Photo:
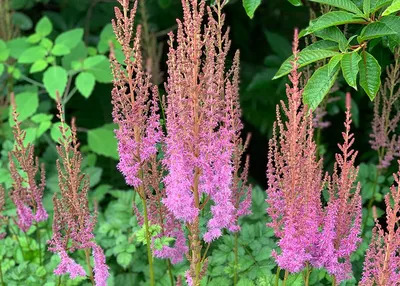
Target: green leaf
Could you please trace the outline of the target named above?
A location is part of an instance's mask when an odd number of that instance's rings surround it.
[[[359,43],[376,38],[380,38],[384,36],[393,35],[397,33],[385,24],[381,22],[374,22],[367,25],[367,26],[363,28],[359,37],[357,38]]]
[[[265,31],[265,35],[270,46],[274,53],[279,56],[282,60],[284,60],[290,55],[292,50],[290,42],[284,37],[278,34],[267,31]]]
[[[371,6],[371,10],[372,8],[371,13],[373,13],[377,11],[381,8],[392,3],[393,0],[377,0],[375,2],[374,0],[372,7]]]
[[[34,44],[35,44],[39,42],[40,42],[41,38],[42,37],[38,34],[35,33],[31,35],[27,38],[27,42]]]
[[[371,101],[374,99],[379,89],[381,82],[380,75],[381,77],[381,67],[377,61],[372,55],[365,51],[363,51],[361,55],[362,58],[359,63],[360,75],[360,84],[369,97]]]
[[[53,28],[52,24],[48,17],[45,16],[40,19],[35,28],[35,32],[42,37],[46,37],[47,36],[52,32]]]
[[[46,56],[47,52],[43,47],[39,46],[35,46],[31,47],[22,52],[22,53],[18,59],[18,62],[27,64],[29,63],[33,63],[38,60],[41,59],[42,59]]]
[[[39,100],[38,93],[33,91],[25,91],[25,92],[17,94],[15,97],[15,101],[17,109],[17,111],[19,114],[18,121],[22,122],[27,119],[31,116],[37,111],[39,104]],[[10,118],[9,122],[11,126],[15,125],[15,123],[12,118],[12,108],[9,109],[9,114]]]
[[[331,74],[335,69],[336,71],[337,66],[339,65],[341,60],[342,60],[343,54],[339,54],[334,56],[330,59],[330,60],[328,64],[328,74]]]
[[[303,94],[303,102],[308,105],[311,110],[315,110],[317,107],[328,93],[332,87],[338,75],[339,71],[339,66],[337,65],[334,70],[330,73],[328,71],[329,68],[327,64],[314,72],[310,79],[308,81],[304,89]]]
[[[317,31],[314,33],[316,37],[323,38],[321,39],[337,42],[339,45],[340,50],[342,51],[346,50],[347,46],[348,46],[347,42],[348,42],[345,36],[341,30],[338,27],[334,26],[332,27],[328,27],[328,28]]]
[[[115,48],[119,48],[120,46],[119,42],[117,41],[111,24],[107,24],[103,29],[100,34],[100,38],[99,42],[97,46],[98,51],[103,54],[109,51],[109,42],[111,41],[114,45]]]
[[[400,17],[391,15],[384,17],[382,17],[380,21],[385,24],[394,31],[397,31],[396,35],[392,35],[388,37],[388,38],[394,42],[395,42],[396,47],[398,45],[400,45]]]
[[[255,11],[261,3],[261,0],[243,0],[243,6],[245,9],[247,15],[252,19],[254,17],[254,13]]]
[[[338,51],[338,43],[330,40],[320,40],[310,45],[305,47],[302,51],[321,50],[325,50]]]
[[[31,29],[33,25],[32,21],[26,14],[19,12],[14,12],[12,16],[12,21],[16,27],[17,26],[20,30],[25,30],[23,31],[29,30]]]
[[[131,254],[127,252],[123,252],[117,255],[117,263],[125,269],[128,267],[131,262],[133,257],[132,254]]]
[[[371,5],[370,0],[364,0],[363,3],[363,11],[366,16],[369,17],[370,13]]]
[[[328,5],[335,7],[357,14],[362,14],[362,12],[352,1],[348,0],[312,0],[310,1]]]
[[[348,84],[352,87],[357,90],[357,77],[359,70],[359,65],[358,65],[361,59],[361,56],[356,52],[351,52],[353,53],[348,53],[344,54],[341,63],[341,65],[343,76]]]
[[[61,56],[69,54],[71,51],[68,47],[63,44],[55,44],[52,50],[51,51],[52,54],[56,56]]]
[[[335,11],[324,14],[318,18],[312,21],[304,34],[303,32],[300,36],[308,35],[309,34],[329,27],[352,23],[356,23],[365,22],[359,17],[357,17],[353,14],[348,12],[342,11]]]
[[[22,37],[20,38],[16,38],[7,42],[7,46],[10,51],[10,56],[16,59],[18,59],[24,51],[28,49],[31,45],[25,40],[27,39]]]
[[[292,5],[297,6],[302,6],[303,5],[301,1],[302,0],[288,0]]]
[[[70,51],[72,52],[68,54],[62,58],[62,66],[68,70],[72,68],[72,62],[83,62],[83,61],[87,56],[88,53],[85,44],[81,41],[75,48]]]
[[[69,49],[71,49],[70,50],[74,48],[81,42],[83,35],[84,32],[82,28],[78,28],[63,33],[58,36],[55,41],[55,44],[63,45]]]
[[[400,0],[394,0],[390,6],[386,8],[382,14],[384,16],[386,16],[396,12],[400,10]]]
[[[97,55],[85,59],[83,65],[84,70],[85,70],[93,74],[98,82],[104,83],[108,83],[112,81],[112,76],[109,62],[108,58],[103,55]]]
[[[115,137],[114,130],[117,127],[113,124],[108,124],[101,127],[94,129],[88,131],[88,144],[90,149],[97,154],[112,158],[117,160],[119,158],[117,150],[117,141]]]
[[[0,38],[0,62],[3,62],[7,60],[10,54],[10,50],[7,47],[6,43],[2,40]]]
[[[46,90],[53,99],[57,99],[56,92],[58,92],[61,98],[65,90],[67,83],[68,76],[67,72],[64,68],[57,66],[52,66],[44,73],[43,82]]]
[[[0,75],[1,77],[5,69],[5,67],[3,63],[0,63]]]
[[[57,122],[52,125],[50,133],[52,139],[57,143],[59,143],[59,141],[62,137],[61,131],[60,130],[61,122]],[[67,130],[66,134],[67,136],[71,136],[71,131],[69,127],[70,126],[67,126]]]
[[[78,90],[84,97],[88,98],[91,94],[94,88],[95,84],[95,79],[94,75],[88,72],[81,72],[77,77],[75,83],[76,86]]]
[[[337,55],[340,53],[334,51],[328,50],[304,50],[299,53],[298,65],[299,67],[300,68],[314,62]],[[295,57],[291,56],[283,63],[273,79],[276,79],[281,77],[289,73],[292,69],[292,62],[294,58]]]
[[[47,61],[43,60],[44,59],[40,59],[36,61],[35,61],[31,67],[29,73],[33,73],[40,72],[46,69],[48,65]]]

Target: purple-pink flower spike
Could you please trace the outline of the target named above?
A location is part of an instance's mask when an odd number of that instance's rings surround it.
[[[10,193],[10,196],[16,207],[17,211],[17,219],[16,223],[20,229],[24,232],[28,231],[33,222],[47,221],[48,215],[42,203],[43,196],[43,192],[45,188],[45,177],[44,164],[41,164],[39,169],[39,159],[34,157],[34,145],[29,143],[25,146],[24,141],[27,133],[21,129],[21,123],[18,119],[19,116],[15,102],[13,93],[11,96],[11,103],[13,110],[12,114],[15,124],[13,127],[13,131],[15,142],[15,149],[9,153],[10,171],[13,182],[12,189]],[[36,176],[39,171],[40,175],[40,182],[38,185],[36,181]],[[27,175],[25,176],[20,173],[20,170]]]
[[[299,272],[308,264],[316,266],[319,252],[318,245],[320,237],[319,228],[322,224],[323,214],[320,198],[322,187],[322,172],[321,161],[317,161],[316,154],[316,145],[313,139],[313,132],[312,117],[307,107],[301,105],[301,99],[302,91],[299,86],[301,74],[297,71],[298,65],[298,33],[296,29],[293,44],[293,67],[289,77],[292,86],[287,86],[288,105],[281,103],[284,114],[287,118],[286,122],[282,121],[280,109],[277,105],[277,121],[274,126],[274,136],[270,139],[267,171],[268,185],[267,194],[269,207],[267,211],[272,220],[268,225],[273,228],[279,240],[278,244],[281,249],[281,253],[273,253],[278,265],[289,272]]]
[[[346,94],[346,119],[344,125],[346,130],[342,134],[344,141],[339,147],[341,154],[336,154],[336,162],[332,179],[328,179],[329,202],[325,210],[325,215],[324,224],[322,228],[320,243],[321,255],[318,261],[319,266],[325,267],[329,274],[333,275],[338,283],[351,278],[351,269],[350,256],[357,248],[361,240],[360,234],[361,230],[361,211],[362,203],[360,193],[360,184],[355,184],[357,177],[358,170],[354,165],[357,152],[351,149],[354,142],[354,134],[350,133],[351,117],[351,98],[349,93]]]
[[[360,285],[365,286],[371,286],[375,285],[382,286],[395,286],[399,285],[400,277],[400,230],[398,226],[400,222],[400,171],[393,175],[397,186],[393,185],[385,198],[386,208],[386,222],[387,226],[385,231],[376,219],[374,230],[373,230],[371,242],[365,258],[363,276]]]

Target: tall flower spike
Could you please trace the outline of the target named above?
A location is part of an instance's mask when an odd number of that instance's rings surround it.
[[[141,26],[137,27],[135,36],[131,45],[135,15],[137,7],[137,0],[129,13],[129,1],[120,1],[123,11],[115,7],[116,18],[113,22],[113,28],[125,56],[124,66],[117,61],[113,52],[110,53],[114,79],[114,88],[112,92],[113,115],[114,121],[120,127],[116,132],[120,160],[118,167],[125,177],[127,184],[135,188],[148,208],[147,218],[151,224],[157,224],[162,227],[161,235],[175,238],[175,243],[173,247],[165,246],[161,249],[153,250],[156,257],[171,259],[172,263],[177,263],[183,260],[183,256],[188,251],[184,234],[181,226],[176,219],[161,202],[165,195],[165,189],[159,187],[164,170],[157,157],[158,145],[163,144],[163,135],[159,115],[159,99],[157,87],[151,83],[151,75],[144,71],[140,44],[141,36]],[[139,217],[143,216],[135,209]],[[140,224],[144,223],[144,214]]]
[[[299,272],[309,263],[315,266],[318,255],[319,228],[322,221],[322,209],[320,201],[322,186],[322,178],[321,161],[316,160],[316,145],[313,139],[312,117],[308,108],[301,105],[301,99],[302,91],[299,87],[301,74],[297,72],[298,64],[298,32],[296,29],[293,44],[293,53],[294,57],[292,71],[289,78],[293,86],[287,85],[286,91],[288,99],[288,104],[280,103],[287,120],[283,121],[279,107],[277,105],[277,121],[274,125],[274,134],[269,144],[269,150],[267,170],[268,185],[267,194],[269,207],[267,211],[272,219],[267,225],[272,227],[279,240],[278,244],[281,249],[281,254],[273,253],[279,267],[290,272]]]
[[[61,121],[60,130],[62,136],[57,147],[57,151],[61,159],[57,161],[58,178],[61,195],[55,194],[53,198],[54,209],[53,232],[53,238],[48,242],[50,251],[57,253],[60,257],[61,261],[54,272],[56,275],[69,274],[72,279],[78,276],[86,276],[86,271],[77,263],[68,255],[80,249],[85,250],[87,256],[91,248],[92,249],[94,258],[94,279],[97,286],[105,286],[108,275],[108,267],[105,263],[103,251],[95,242],[93,232],[96,221],[96,216],[90,214],[88,198],[87,197],[89,189],[89,177],[81,171],[82,156],[79,150],[79,144],[77,140],[75,121],[73,119],[69,129],[64,120],[63,110],[60,101],[57,105],[59,113],[58,117]]]
[[[395,157],[400,157],[400,149],[399,145],[400,141],[396,134],[396,130],[400,120],[400,112],[397,110],[392,110],[400,96],[400,64],[399,60],[400,56],[400,47],[396,52],[395,58],[396,62],[386,69],[387,76],[385,82],[381,87],[374,101],[374,115],[372,123],[372,130],[370,143],[372,148],[378,152],[379,160],[379,168],[388,168]]]
[[[360,285],[365,286],[370,286],[374,285],[381,286],[395,286],[399,285],[400,277],[400,230],[399,226],[400,222],[400,170],[397,174],[393,174],[397,187],[394,184],[385,198],[386,208],[386,223],[387,225],[386,232],[376,219],[371,242],[365,258],[363,276]]]
[[[46,182],[45,181],[44,163],[40,165],[40,172],[39,170],[39,159],[34,156],[34,145],[30,143],[24,144],[26,132],[21,129],[21,123],[18,119],[19,115],[16,109],[15,99],[13,93],[11,96],[11,103],[13,110],[12,114],[14,123],[13,130],[15,145],[14,150],[9,153],[10,170],[13,181],[12,189],[10,193],[10,196],[16,207],[18,219],[17,219],[16,223],[20,229],[24,232],[28,231],[34,221],[39,222],[47,219],[48,215],[43,205],[42,200]],[[36,183],[36,174],[40,173],[40,183]]]
[[[330,198],[326,208],[325,219],[320,241],[321,257],[319,260],[320,265],[326,268],[329,274],[334,275],[338,283],[350,278],[351,270],[350,255],[356,250],[358,245],[361,241],[360,235],[361,225],[361,207],[360,184],[355,184],[357,177],[358,169],[354,167],[355,160],[357,153],[352,148],[354,141],[354,134],[350,133],[351,117],[351,98],[349,93],[346,94],[346,119],[344,125],[346,130],[342,134],[344,141],[343,145],[338,145],[342,154],[336,154],[336,162],[332,178],[328,183],[328,187]]]

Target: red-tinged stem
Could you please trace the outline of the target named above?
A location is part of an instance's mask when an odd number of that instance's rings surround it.
[[[281,270],[279,266],[278,266],[275,279],[275,286],[279,286],[279,278],[280,270]]]
[[[89,277],[93,286],[95,285],[94,277],[93,275],[93,271],[90,261],[90,256],[89,249],[85,249],[85,252],[86,262],[88,266],[90,274]]]
[[[282,286],[286,286],[287,279],[289,274],[288,270],[285,270],[285,273],[283,282]]]
[[[146,240],[147,254],[149,266],[150,284],[151,286],[155,286],[154,269],[153,264],[153,260],[151,248],[151,243],[150,239],[151,235],[149,230],[149,226],[148,213],[146,199],[142,198],[144,217],[144,221],[146,236]]]
[[[234,286],[236,286],[238,281],[238,234],[239,233],[235,232],[234,239],[235,239],[234,250],[235,259],[234,268]]]

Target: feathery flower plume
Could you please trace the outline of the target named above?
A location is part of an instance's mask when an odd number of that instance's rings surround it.
[[[93,232],[96,221],[96,216],[90,213],[87,195],[89,190],[89,177],[81,171],[82,156],[79,150],[79,143],[77,140],[75,123],[73,119],[70,130],[66,125],[61,104],[59,101],[57,105],[59,113],[58,117],[61,121],[60,130],[62,136],[57,147],[57,150],[61,160],[57,160],[57,165],[59,184],[61,196],[55,194],[53,198],[54,209],[53,232],[53,238],[48,242],[49,246],[49,250],[59,255],[62,260],[54,272],[56,275],[69,274],[72,279],[78,276],[85,276],[86,273],[82,266],[75,262],[69,255],[80,249],[84,250],[89,262],[89,250],[92,249],[94,258],[94,278],[91,272],[90,274],[91,279],[94,280],[97,286],[105,286],[107,278],[109,275],[103,251],[95,242]],[[88,264],[90,271],[93,268]]]
[[[13,131],[15,142],[14,150],[9,153],[10,172],[13,180],[12,189],[10,193],[10,196],[16,207],[18,219],[17,219],[16,223],[20,229],[24,232],[28,231],[34,221],[39,222],[47,219],[48,215],[43,205],[42,200],[46,182],[45,181],[45,177],[44,164],[41,164],[39,169],[39,158],[34,156],[34,145],[30,143],[25,145],[24,142],[26,136],[26,132],[21,129],[21,123],[18,119],[19,114],[16,109],[15,99],[13,93],[11,96],[11,103],[13,110],[12,116],[15,123],[13,127]],[[40,183],[36,183],[36,177],[39,171],[40,175]]]
[[[157,86],[152,84],[150,74],[144,71],[142,63],[142,51],[140,46],[141,36],[141,25],[137,26],[135,37],[133,38],[134,21],[137,7],[137,0],[130,11],[129,6],[129,1],[120,0],[123,11],[116,7],[115,12],[116,19],[112,23],[115,34],[125,56],[124,66],[117,61],[112,51],[110,56],[114,75],[114,88],[112,92],[113,115],[114,121],[120,127],[116,132],[120,160],[118,167],[125,177],[127,184],[135,188],[142,199],[145,209],[143,216],[138,213],[139,223],[143,224],[147,220],[152,224],[160,225],[162,230],[160,236],[167,236],[175,239],[174,247],[166,246],[157,250],[152,248],[156,257],[171,259],[171,263],[177,263],[183,260],[183,256],[188,250],[185,237],[180,224],[161,202],[165,195],[165,189],[159,187],[164,171],[157,157],[158,145],[163,144],[163,135],[159,115],[159,99]],[[133,39],[133,46],[130,45]]]
[[[372,130],[370,143],[372,148],[378,152],[379,160],[379,168],[388,168],[395,157],[400,157],[400,149],[399,145],[400,141],[396,134],[396,130],[400,120],[400,112],[397,110],[392,110],[400,96],[400,64],[399,60],[400,56],[400,49],[397,49],[395,56],[396,62],[386,69],[387,77],[384,84],[381,87],[374,101],[374,115],[372,123]]]
[[[267,171],[268,185],[267,194],[269,207],[267,211],[272,219],[267,225],[273,228],[279,240],[278,244],[281,249],[281,253],[273,253],[279,267],[290,272],[300,272],[309,262],[316,267],[319,250],[317,246],[320,238],[319,228],[322,222],[323,214],[320,199],[322,187],[322,178],[321,161],[316,160],[316,145],[313,139],[313,130],[312,117],[309,109],[301,104],[302,91],[299,86],[301,74],[297,71],[298,67],[298,32],[296,29],[293,44],[293,53],[294,57],[292,71],[289,78],[293,86],[287,85],[288,104],[281,102],[281,106],[284,114],[287,118],[286,123],[282,120],[280,108],[277,105],[277,121],[274,125],[274,134],[269,143],[269,150]]]
[[[360,285],[365,286],[370,286],[374,285],[381,286],[394,286],[399,285],[400,277],[400,230],[399,226],[400,222],[400,170],[397,174],[393,174],[397,187],[393,185],[385,198],[386,208],[386,222],[387,226],[385,231],[381,225],[376,220],[372,235],[372,239],[368,250],[366,256],[364,264],[364,271]]]
[[[1,184],[0,187],[0,228],[5,220],[6,222],[6,218],[2,213],[4,209],[5,203],[5,191],[3,186]],[[0,240],[5,238],[6,234],[6,232],[0,232]]]
[[[360,184],[354,185],[357,178],[358,169],[354,167],[354,164],[357,153],[351,148],[354,142],[354,134],[350,133],[351,115],[350,111],[351,105],[351,98],[349,93],[346,94],[346,119],[344,125],[346,130],[342,134],[344,141],[342,145],[338,144],[341,154],[336,154],[336,162],[332,179],[328,179],[328,189],[330,197],[326,210],[324,225],[322,229],[320,242],[321,256],[319,260],[320,265],[326,268],[329,274],[333,275],[338,283],[349,278],[350,278],[351,269],[350,256],[356,249],[361,240],[360,236],[361,224],[361,207]]]

